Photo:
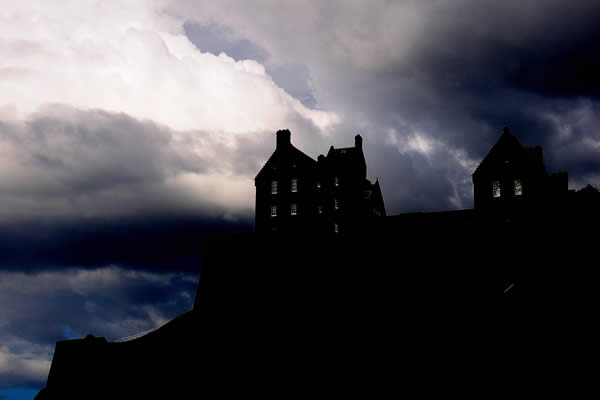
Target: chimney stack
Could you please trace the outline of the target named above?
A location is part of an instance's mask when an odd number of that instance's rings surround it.
[[[276,144],[276,149],[282,149],[287,147],[291,145],[291,133],[289,130],[285,129],[286,130],[278,130],[276,134],[277,135]]]
[[[357,134],[355,137],[355,148],[360,149],[362,150],[362,146],[363,140],[360,134]]]

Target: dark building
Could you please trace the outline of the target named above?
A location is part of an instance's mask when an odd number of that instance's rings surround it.
[[[474,187],[474,206],[479,215],[486,217],[497,217],[506,219],[548,217],[548,213],[564,209],[568,195],[568,176],[566,172],[560,172],[549,175],[544,165],[543,154],[541,146],[529,147],[522,146],[516,137],[511,134],[509,128],[505,127],[502,135],[486,156],[472,175]]]
[[[290,130],[279,130],[276,135],[276,149],[255,178],[256,194],[256,207],[255,228],[256,232],[290,232],[337,233],[358,231],[364,229],[379,217],[385,216],[385,209],[379,182],[371,183],[367,178],[367,167],[362,146],[363,138],[356,134],[354,147],[335,149],[332,145],[326,156],[319,155],[317,162],[292,145]]]
[[[471,389],[473,378],[506,363],[492,385],[525,383],[530,383],[537,392],[542,384],[563,382],[566,395],[582,385],[582,377],[595,385],[594,371],[589,369],[599,331],[594,316],[600,296],[594,253],[597,238],[589,233],[598,227],[600,192],[591,186],[572,192],[566,188],[566,174],[547,175],[540,148],[524,148],[507,129],[473,175],[476,201],[475,209],[427,213],[413,213],[381,218],[386,223],[364,235],[342,235],[328,238],[310,234],[290,240],[286,235],[237,234],[208,241],[200,249],[202,265],[193,309],[153,332],[122,343],[93,337],[57,342],[45,389],[38,394],[37,399],[175,398],[253,395],[270,398],[309,396],[315,393],[377,397],[412,393],[447,379]],[[289,130],[277,132],[277,148],[256,179],[257,231],[329,230],[334,223],[356,227],[362,218],[369,218],[378,210],[385,214],[378,183],[369,184],[359,135],[353,148],[333,149],[315,161],[291,145]],[[564,224],[514,223],[529,210],[545,216],[565,215]],[[532,381],[531,370],[539,372],[544,381]],[[468,370],[457,367],[456,360],[464,360]],[[512,218],[489,219],[488,214]],[[338,198],[341,207],[330,206]]]

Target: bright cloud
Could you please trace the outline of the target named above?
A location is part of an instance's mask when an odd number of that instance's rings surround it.
[[[19,116],[27,115],[47,103],[62,103],[81,108],[97,108],[109,111],[126,113],[137,118],[150,119],[178,130],[201,129],[232,134],[275,130],[289,125],[295,115],[308,120],[324,131],[337,121],[335,114],[307,108],[276,85],[259,62],[251,60],[236,61],[225,54],[201,53],[186,37],[183,28],[184,21],[162,12],[160,2],[135,0],[103,1],[61,1],[61,6],[45,1],[29,1],[5,4],[0,14],[3,32],[0,38],[0,108],[14,107]]]

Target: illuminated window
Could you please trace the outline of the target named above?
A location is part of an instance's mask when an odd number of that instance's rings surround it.
[[[297,204],[293,203],[292,205],[291,203],[290,214],[293,215],[297,215]]]
[[[514,195],[516,196],[520,196],[523,194],[523,190],[521,181],[519,179],[515,179],[514,182]]]
[[[493,182],[493,197],[496,198],[501,196],[501,194],[500,181],[496,180],[494,181]]]
[[[338,199],[334,199],[334,209],[338,210],[340,206],[339,201]]]
[[[274,179],[271,183],[271,193],[273,194],[277,194],[278,192],[278,182],[275,180]]]
[[[277,215],[277,206],[271,206],[271,217],[276,217]]]
[[[291,181],[291,192],[296,192],[299,190],[297,189],[298,179],[296,178],[292,178]]]
[[[319,215],[322,214],[323,214],[323,206],[321,205],[319,205],[317,209],[317,211]]]
[[[339,177],[335,176],[334,179],[334,184],[337,188],[340,184],[340,182]]]
[[[321,188],[321,184],[322,183],[318,182],[317,181],[316,186],[318,189]]]
[[[334,225],[334,231],[335,233],[339,233],[339,226],[336,222]]]

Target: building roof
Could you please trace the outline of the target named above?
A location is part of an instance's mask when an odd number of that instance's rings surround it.
[[[256,180],[260,178],[264,171],[269,170],[279,157],[284,156],[287,158],[297,158],[304,161],[308,164],[312,164],[317,165],[317,161],[310,157],[300,150],[294,147],[291,143],[283,148],[277,148],[272,154],[264,165],[258,173],[254,180]]]
[[[511,162],[516,162],[546,176],[547,173],[544,165],[541,146],[529,147],[522,146],[518,139],[511,133],[509,128],[505,127],[502,135],[490,150],[473,173],[474,177],[489,169],[492,169],[500,163],[505,162],[507,157],[512,158]]]
[[[355,147],[351,147],[335,149],[332,145],[327,154],[326,158],[329,163],[339,165],[345,165],[357,163],[365,164],[364,156],[362,151],[363,150]]]

